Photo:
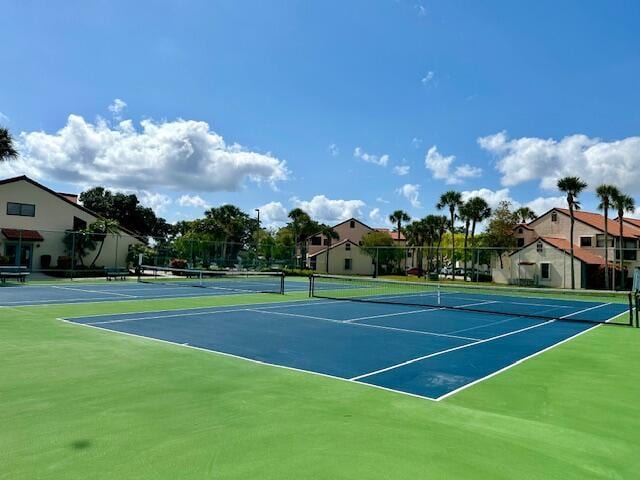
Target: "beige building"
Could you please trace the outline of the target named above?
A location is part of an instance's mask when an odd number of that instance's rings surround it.
[[[70,254],[64,244],[65,232],[82,230],[101,217],[77,203],[77,195],[56,192],[25,176],[0,180],[0,256],[11,265],[23,265],[34,271],[62,268],[64,261]],[[143,244],[133,233],[121,228],[118,234],[107,237],[95,266],[122,267],[126,266],[126,257],[132,245]],[[88,252],[85,262],[89,264],[97,253],[97,249]]]
[[[372,228],[355,218],[351,218],[331,227],[337,234],[339,238],[331,241],[331,247],[329,247],[329,240],[320,233],[310,236],[307,240],[307,256],[306,263],[307,267],[320,273],[327,273],[327,252],[329,257],[329,273],[333,274],[358,275],[374,275],[374,265],[372,256],[364,253],[360,247],[363,237],[372,232],[382,232],[390,235],[394,241],[394,246],[405,247],[406,241],[403,234],[384,228]]]
[[[518,224],[513,231],[519,249],[511,253],[502,255],[502,264],[495,258],[492,266],[493,280],[499,283],[509,283],[530,284],[554,287],[567,287],[571,286],[570,233],[570,217],[568,209],[554,208],[526,224]],[[612,282],[622,274],[629,278],[632,274],[634,267],[638,266],[638,251],[640,236],[640,220],[624,219],[623,226],[623,272],[619,267],[619,239],[620,223],[615,219],[608,219],[606,224],[609,236],[608,246],[605,246],[605,221],[603,215],[590,212],[576,211],[574,229],[574,269],[577,288],[602,288],[604,284],[605,250],[608,250],[610,273]]]

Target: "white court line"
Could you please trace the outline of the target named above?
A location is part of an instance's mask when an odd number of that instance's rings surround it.
[[[324,321],[345,325],[349,325],[366,328],[371,328],[394,331],[440,337],[452,338],[474,342],[480,339],[475,338],[451,335],[431,332],[408,329],[378,325],[374,325],[362,323],[348,323],[338,320],[320,317],[316,317],[298,314],[292,314],[280,312],[268,311],[262,311],[259,309],[246,309],[247,311],[251,311],[259,313],[263,313],[275,315],[298,317]]]
[[[107,295],[113,295],[126,297],[133,298],[139,298],[138,296],[119,293],[114,292],[110,292],[95,290],[84,289],[72,287],[60,286],[51,286],[54,288],[63,290],[76,291],[88,293],[94,293]]]
[[[563,318],[568,318],[581,313],[599,308],[606,306],[611,305],[611,302],[599,305],[588,308],[583,309],[573,313],[561,317],[559,318],[565,319]]]
[[[88,324],[100,324],[121,323],[133,321],[140,321],[152,319],[157,319],[183,317],[196,316],[202,315],[246,311],[251,307],[256,306],[261,309],[290,308],[306,306],[308,304],[301,304],[283,305],[278,302],[275,304],[261,304],[268,306],[260,307],[258,303],[254,305],[248,304],[242,304],[225,306],[209,307],[194,307],[191,309],[217,309],[215,310],[207,310],[199,312],[189,312],[185,313],[180,311],[182,309],[176,309],[177,313],[165,315],[154,315],[139,317],[130,317],[98,322],[85,322]],[[121,314],[103,314],[95,316],[120,316],[127,315],[127,313]],[[333,302],[324,302],[319,305],[338,303],[338,301]],[[134,312],[131,314],[148,313],[156,313],[152,311],[147,312]],[[240,307],[230,309],[227,307]],[[79,318],[89,318],[84,316]],[[173,310],[165,310],[169,312]]]
[[[224,352],[166,340],[110,329],[89,324],[75,323],[59,317],[58,320],[75,325],[91,328],[104,332],[121,334],[139,339],[158,342],[169,345],[196,350],[203,352],[247,361],[258,365],[278,368],[291,371],[310,374],[326,378],[347,382],[361,386],[386,391],[424,400],[437,401],[435,398],[429,397],[376,385],[354,381],[346,378],[309,370],[266,362],[242,356]]]
[[[379,318],[395,316],[405,315],[418,313],[439,310],[441,308],[427,308],[429,309],[411,310],[413,311],[400,312],[384,314],[367,316],[348,319],[341,322],[345,323],[349,323],[364,320]]]
[[[554,321],[547,322],[538,324],[513,331],[485,339],[480,340],[467,344],[440,351],[412,359],[371,372],[370,372],[351,378],[351,380],[358,380],[399,368],[420,361],[448,353],[480,344],[485,343],[516,334],[525,331],[543,326]]]

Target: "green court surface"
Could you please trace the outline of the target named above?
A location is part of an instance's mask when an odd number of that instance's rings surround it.
[[[210,353],[65,323],[56,318],[282,300],[281,296],[258,294],[240,297],[211,297],[11,308],[0,308],[0,479],[287,479],[624,479],[637,478],[640,467],[640,329],[601,326],[444,400],[435,402],[300,372],[286,370]],[[286,300],[306,299],[304,293],[286,295]]]

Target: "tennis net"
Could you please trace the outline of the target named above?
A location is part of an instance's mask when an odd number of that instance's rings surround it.
[[[633,326],[634,297],[629,292],[567,290],[539,288],[504,287],[416,282],[385,280],[361,277],[315,274],[310,277],[310,295],[317,298],[415,306],[469,311],[483,313],[536,318],[546,320],[563,320]]]
[[[232,293],[269,293],[284,294],[284,274],[280,272],[224,271],[212,271],[192,269],[182,269],[141,265],[138,271],[138,281],[142,283],[180,287],[184,286],[206,288]]]

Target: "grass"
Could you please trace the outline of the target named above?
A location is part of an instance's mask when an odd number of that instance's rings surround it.
[[[122,302],[0,309],[0,479],[249,479],[386,479],[445,478],[466,479],[635,478],[640,467],[636,444],[640,441],[640,422],[636,403],[640,397],[640,329],[601,327],[443,401],[432,402],[362,386],[217,355],[60,322],[56,317],[216,305],[283,299],[273,295]],[[305,298],[302,293],[286,299]]]

